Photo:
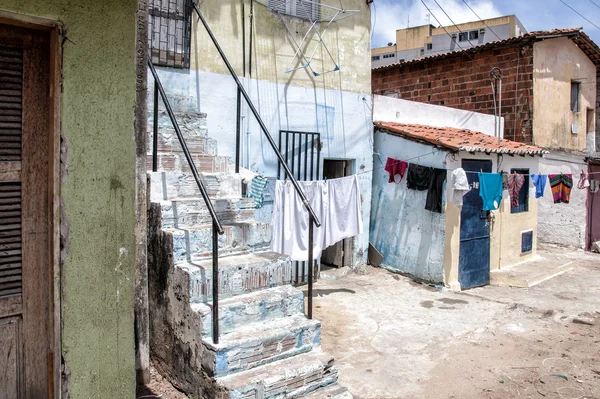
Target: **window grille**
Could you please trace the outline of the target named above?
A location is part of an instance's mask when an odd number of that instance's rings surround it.
[[[319,0],[268,0],[267,5],[268,9],[273,11],[303,19],[313,21],[317,21],[321,20]]]
[[[180,68],[189,68],[190,64],[191,12],[192,5],[191,0],[149,0],[148,10],[149,16],[149,27],[148,31],[149,39],[149,48],[153,64],[161,66]]]

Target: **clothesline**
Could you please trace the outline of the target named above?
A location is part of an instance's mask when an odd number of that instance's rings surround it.
[[[385,168],[385,166],[381,166],[381,167],[374,168],[370,170],[359,172],[355,174],[360,175],[367,173],[371,173],[375,171],[381,170]],[[429,153],[420,155],[416,157],[410,158],[402,161],[407,162],[414,159],[433,154],[434,153],[440,151],[436,151]],[[600,172],[583,172],[589,175],[591,175],[600,174]],[[449,171],[453,171],[461,168],[444,168]],[[526,176],[530,176],[537,173],[530,174],[518,173],[521,175]],[[479,173],[481,172],[473,171],[464,171],[467,173]],[[491,173],[489,172],[483,172],[486,173]],[[382,155],[380,154],[375,154],[378,155]],[[538,173],[536,174],[540,174],[542,173]],[[560,174],[562,173],[557,173]]]

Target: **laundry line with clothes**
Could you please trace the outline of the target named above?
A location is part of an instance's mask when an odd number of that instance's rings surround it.
[[[483,202],[482,211],[498,210],[503,198],[503,191],[507,190],[513,207],[519,206],[519,193],[525,183],[525,176],[531,176],[531,183],[535,189],[536,198],[543,197],[547,180],[551,188],[554,203],[569,203],[571,190],[573,186],[573,174],[536,174],[510,173],[503,171],[496,173],[491,173],[480,171],[466,171],[462,168],[439,168],[424,166],[389,156],[383,169],[389,173],[388,182],[399,184],[407,174],[406,184],[408,189],[417,190],[428,190],[425,205],[425,210],[442,213],[443,186],[448,172],[452,172],[451,176],[452,192],[451,201],[457,206],[462,206],[464,196],[473,188],[468,184],[467,173],[477,173],[479,181],[479,193]],[[582,170],[577,187],[583,189],[590,187],[589,174]]]

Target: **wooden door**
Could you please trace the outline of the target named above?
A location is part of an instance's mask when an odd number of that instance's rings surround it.
[[[52,222],[49,210],[49,196],[50,112],[50,41],[48,32],[23,29],[0,24],[0,398],[47,398],[53,394],[53,341],[52,258],[50,244]]]

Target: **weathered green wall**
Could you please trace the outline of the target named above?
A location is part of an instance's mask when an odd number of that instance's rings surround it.
[[[62,21],[68,38],[63,45],[63,93],[61,97],[62,134],[67,138],[69,157],[68,176],[62,176],[61,197],[68,227],[68,252],[62,268],[62,346],[70,398],[121,398],[134,397],[135,384],[133,315],[134,245],[135,147],[134,143],[135,73],[136,0],[0,0],[0,9],[17,13]]]

